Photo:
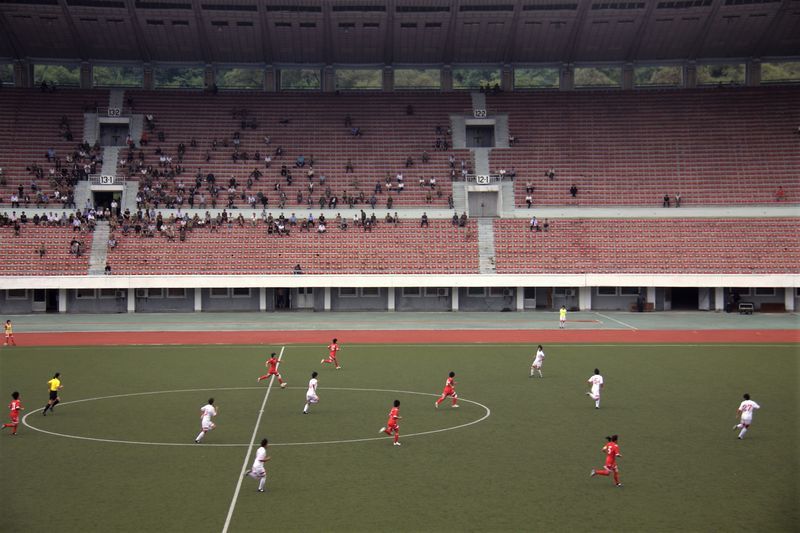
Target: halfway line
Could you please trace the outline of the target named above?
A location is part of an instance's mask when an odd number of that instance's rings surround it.
[[[250,457],[251,453],[265,408],[275,378],[274,374],[270,379],[261,407],[251,438],[250,442],[247,449],[242,468],[238,477],[237,484],[235,490],[228,512],[222,531],[222,533],[227,533],[232,517],[238,498],[244,476]],[[278,359],[280,363],[286,346],[282,346]]]

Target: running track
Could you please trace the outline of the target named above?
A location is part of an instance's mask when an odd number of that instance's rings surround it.
[[[203,331],[81,332],[29,333],[16,335],[19,346],[114,346],[137,345],[207,345],[211,344],[242,345],[324,344],[334,337],[338,337],[348,344],[496,344],[503,343],[546,344],[561,343],[660,344],[779,343],[800,343],[800,330],[609,330],[541,330],[499,329],[473,330],[385,330],[365,331],[361,330],[235,331]]]

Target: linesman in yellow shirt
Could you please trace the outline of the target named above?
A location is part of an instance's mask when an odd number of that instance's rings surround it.
[[[60,373],[57,372],[52,379],[48,381],[49,399],[43,411],[43,415],[45,416],[48,409],[53,413],[55,405],[60,403],[59,391],[63,388],[60,379]]]

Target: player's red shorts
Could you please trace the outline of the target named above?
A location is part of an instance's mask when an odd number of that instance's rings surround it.
[[[19,420],[19,414],[17,413],[11,413],[10,415],[10,419],[11,423],[16,424],[18,424]]]
[[[444,395],[447,396],[453,396],[455,395],[455,391],[454,389],[450,387],[446,387],[443,392]]]
[[[387,431],[391,432],[399,429],[399,426],[396,421],[395,421],[391,419],[387,422]]]
[[[273,375],[279,375],[279,373],[276,368],[275,370],[270,369],[269,371],[268,369],[268,376]]]
[[[605,468],[608,470],[613,471],[617,470],[617,465],[615,461],[616,460],[611,460],[607,459],[605,464]]]

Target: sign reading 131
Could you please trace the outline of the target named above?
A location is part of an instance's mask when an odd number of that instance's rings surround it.
[[[100,184],[105,185],[113,185],[114,183],[115,177],[110,175],[102,175],[99,180]]]

